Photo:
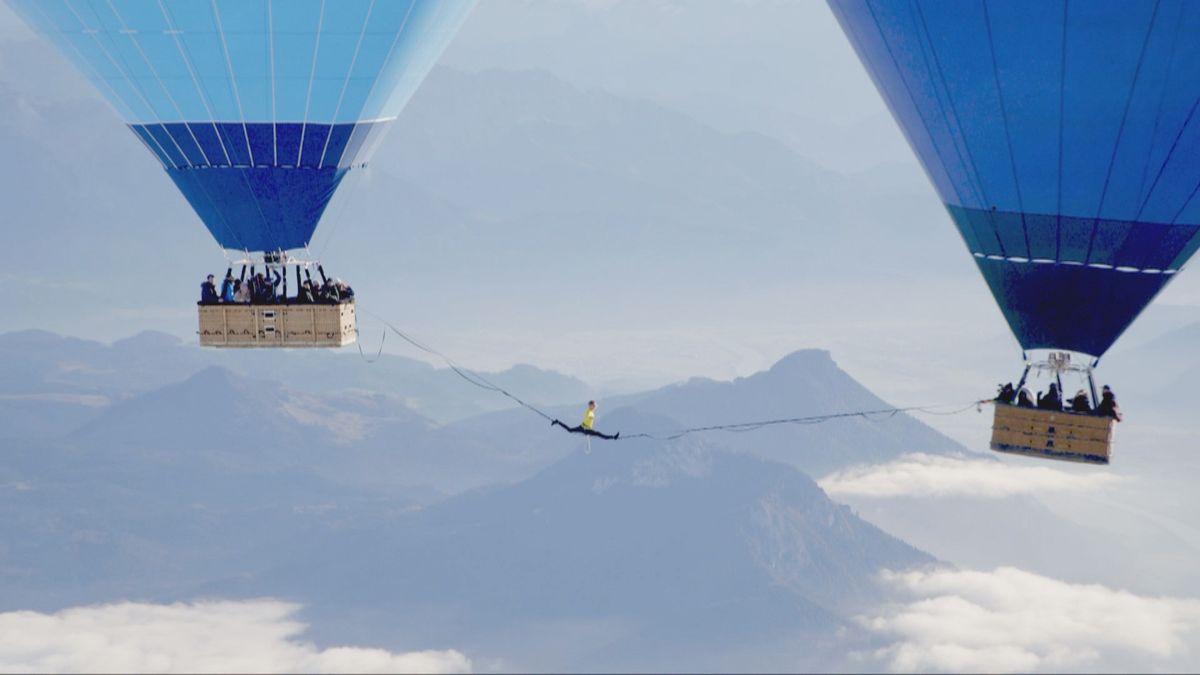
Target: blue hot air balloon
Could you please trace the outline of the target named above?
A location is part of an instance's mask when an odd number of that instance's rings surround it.
[[[475,0],[8,0],[13,7],[78,67],[117,110],[139,140],[155,155],[222,248],[248,251],[277,251],[306,247],[331,197],[349,169],[365,164],[385,128],[395,119],[468,14]]]
[[[1200,3],[1189,0],[1083,0],[828,0],[831,8],[931,179],[1018,340],[1025,349],[1050,348],[1101,356],[1200,247],[1200,46]]]

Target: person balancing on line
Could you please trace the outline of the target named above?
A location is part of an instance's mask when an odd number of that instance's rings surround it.
[[[590,436],[598,437],[609,440],[615,440],[619,438],[620,431],[613,435],[609,435],[593,430],[593,426],[595,417],[595,411],[597,406],[595,400],[588,401],[588,406],[580,425],[573,427],[569,427],[556,418],[551,422],[551,426],[560,426],[565,430],[571,433],[578,433]]]

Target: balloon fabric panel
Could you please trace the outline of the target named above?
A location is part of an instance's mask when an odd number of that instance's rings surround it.
[[[60,49],[111,103],[137,137],[160,162],[222,247],[252,251],[306,247],[331,197],[347,171],[365,164],[389,123],[396,118],[473,7],[472,0],[8,0],[24,19]]]
[[[1200,246],[1200,164],[1192,160],[1200,150],[1200,44],[1190,37],[1200,32],[1200,3],[1176,0],[1143,3],[1109,0],[1068,3],[1064,0],[829,0],[830,6],[934,184],[1014,332],[1024,348],[1061,348],[1101,356]]]

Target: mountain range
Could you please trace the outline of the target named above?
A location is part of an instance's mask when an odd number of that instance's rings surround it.
[[[709,432],[665,440],[687,427],[887,408],[888,404],[840,369],[827,350],[799,350],[759,373],[728,381],[694,378],[664,387],[600,399],[599,428],[624,434],[620,442],[587,441],[551,428],[547,420],[493,393],[472,388],[448,370],[388,355],[373,363],[339,352],[233,352],[202,349],[150,332],[108,345],[36,331],[0,335],[0,416],[5,428],[0,468],[0,587],[7,606],[43,610],[122,599],[162,602],[205,597],[277,597],[301,603],[314,640],[332,645],[352,640],[398,649],[461,648],[500,669],[621,670],[648,668],[727,669],[746,664],[762,670],[862,668],[845,657],[880,646],[855,619],[865,608],[889,601],[876,572],[945,560],[968,565],[1010,564],[1068,580],[1171,593],[1190,588],[1185,561],[1193,547],[1186,527],[1147,513],[1121,525],[1083,517],[1064,517],[1051,496],[848,498],[853,509],[830,500],[811,479],[855,466],[882,465],[915,452],[987,462],[907,415],[869,415],[813,424],[768,426],[749,433]],[[547,414],[573,423],[591,386],[568,375],[523,366],[492,375]],[[1122,437],[1121,467],[1152,467],[1134,436]],[[1094,513],[1121,514],[1119,488],[1096,495]],[[1144,578],[1139,546],[1152,547],[1160,576]],[[1077,567],[1072,552],[1106,564]],[[455,394],[480,397],[451,404]],[[436,419],[411,403],[441,412]]]
[[[569,455],[521,483],[467,494],[430,507],[417,518],[395,520],[382,529],[339,534],[282,568],[255,579],[283,598],[322,586],[321,604],[332,606],[338,637],[358,634],[381,640],[396,632],[421,645],[457,642],[476,655],[501,655],[516,669],[610,670],[763,668],[788,669],[828,667],[868,642],[851,618],[885,597],[875,578],[879,568],[899,569],[932,562],[932,558],[887,535],[829,499],[802,473],[700,440],[683,439],[669,443],[640,439]],[[631,412],[612,415],[614,424],[656,426],[671,422]],[[399,624],[377,624],[379,606],[407,608]]]
[[[855,613],[884,600],[876,572],[932,562],[933,558],[878,529],[828,498],[799,467],[812,460],[812,448],[837,448],[843,466],[869,455],[849,453],[850,438],[882,455],[956,446],[913,420],[871,423],[835,422],[733,448],[722,437],[688,436],[671,441],[641,438],[589,445],[550,427],[544,419],[517,407],[440,423],[406,406],[402,396],[369,388],[299,387],[262,377],[263,365],[240,371],[239,356],[181,345],[167,336],[147,334],[110,346],[37,332],[0,335],[0,379],[9,385],[0,407],[4,419],[53,420],[24,435],[10,425],[0,460],[0,585],[5,607],[45,610],[122,599],[163,602],[200,597],[277,597],[300,602],[317,642],[347,638],[396,649],[447,644],[511,668],[585,670],[673,664],[699,670],[744,663],[775,670],[834,667],[850,652],[874,644],[854,619]],[[710,418],[739,411],[734,399],[767,400],[807,389],[831,406],[879,402],[821,352],[799,352],[765,373],[730,384],[699,380],[618,400],[602,410],[601,423],[617,430],[672,430],[687,423],[661,412],[672,409]],[[360,360],[329,353],[297,356],[296,367],[368,369]],[[553,387],[565,377],[524,367],[517,372]],[[547,404],[552,415],[578,415],[580,402]],[[76,424],[57,412],[64,404],[89,413]],[[121,354],[136,343],[148,347],[127,364]]]

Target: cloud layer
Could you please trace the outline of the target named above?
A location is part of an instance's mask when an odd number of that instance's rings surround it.
[[[292,618],[300,606],[273,600],[200,602],[163,605],[128,603],[73,608],[51,614],[23,611],[0,613],[0,672],[419,672],[438,673],[470,671],[471,662],[458,651],[430,651],[395,653],[379,649],[348,647],[320,648],[295,638],[307,628]]]
[[[1018,465],[980,459],[938,456],[919,453],[906,455],[889,463],[851,467],[825,477],[819,483],[828,494],[837,497],[891,498],[896,497],[963,497],[998,498],[1020,494],[1073,491],[1080,492],[1099,489],[1119,480],[1115,475],[1094,470]]]
[[[909,597],[907,602],[886,608],[862,621],[868,628],[897,640],[875,654],[893,671],[1015,672],[1099,669],[1108,671],[1189,670],[1200,668],[1200,600],[1140,596],[1098,585],[1071,584],[1012,568],[1000,568],[990,572],[937,570],[884,573],[884,580]]]

